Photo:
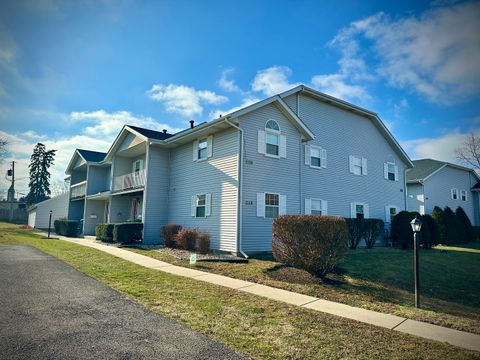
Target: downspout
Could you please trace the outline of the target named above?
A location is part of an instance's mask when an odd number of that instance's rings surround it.
[[[243,162],[244,140],[244,134],[243,129],[229,121],[228,118],[225,118],[225,122],[234,128],[238,130],[240,134],[239,153],[239,177],[238,200],[238,204],[237,208],[238,214],[237,213],[238,221],[238,252],[243,255],[248,260],[248,256],[242,249],[243,215],[243,208],[242,210],[243,200]]]
[[[408,201],[407,196],[408,196],[406,174],[408,169],[404,168],[404,202],[405,210],[408,211]]]

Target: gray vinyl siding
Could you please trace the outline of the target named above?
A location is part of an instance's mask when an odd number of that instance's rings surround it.
[[[211,248],[220,250],[233,252],[237,251],[237,208],[238,186],[238,151],[239,139],[238,130],[232,129],[213,134],[213,153],[211,158],[203,161],[193,162],[193,142],[183,145],[171,150],[169,182],[169,201],[168,221],[177,223],[185,227],[193,227],[201,231],[208,231],[211,236]],[[203,218],[191,217],[191,196],[203,193],[211,193],[211,216]]]
[[[299,187],[300,145],[301,141],[299,133],[290,122],[278,109],[275,105],[271,104],[246,114],[240,118],[240,125],[244,132],[244,139],[245,143],[244,158],[243,200],[242,251],[249,252],[271,251],[272,227],[272,219],[257,217],[256,207],[257,193],[270,192],[286,195],[287,214],[300,214]],[[287,148],[287,157],[278,159],[268,157],[258,152],[258,130],[265,130],[265,123],[270,119],[277,121],[281,130],[281,134],[286,136]]]
[[[104,223],[104,219],[105,201],[95,200],[91,200],[87,199],[85,202],[85,206],[84,231],[84,235],[95,235],[95,226],[98,224]]]
[[[101,166],[89,165],[88,175],[87,190],[87,195],[97,194],[97,193],[109,190],[110,184],[110,171],[111,171],[109,166],[99,167]]]
[[[49,223],[50,209],[52,212],[52,220],[51,225],[53,229],[54,220],[58,219],[67,218],[67,212],[69,197],[68,192],[50,199],[37,204],[36,209],[32,210],[36,213],[35,218],[35,222],[34,226],[37,228],[48,228]]]
[[[442,208],[449,206],[454,212],[458,206],[462,207],[468,216],[472,223],[478,224],[478,219],[474,219],[474,207],[472,193],[470,189],[476,184],[470,172],[447,166],[425,180],[425,194],[427,199],[426,204],[426,212],[430,215],[436,205]],[[458,189],[459,199],[455,200],[451,199],[451,191],[452,187]],[[467,201],[460,200],[460,190],[467,190]]]
[[[421,206],[425,206],[424,196],[423,191],[423,185],[421,184],[407,184],[407,210],[410,211],[415,211],[421,213]]]
[[[87,176],[86,167],[85,167],[81,169],[73,169],[71,175],[70,181],[71,185],[75,185],[76,184],[84,181],[87,180]]]
[[[68,208],[68,219],[71,220],[78,220],[83,219],[84,213],[84,209],[85,199],[80,199],[82,200],[78,200],[70,201]]]
[[[133,172],[133,165],[134,161],[138,160],[142,160],[143,162],[143,166],[145,169],[146,163],[146,155],[145,153],[143,154],[138,156],[132,157],[126,157],[116,154],[114,160],[114,164],[113,175],[114,177],[129,174]]]
[[[110,201],[109,222],[113,223],[117,223],[127,221],[130,216],[130,211],[132,196],[124,195],[115,195],[111,197]]]
[[[167,223],[168,215],[168,175],[169,151],[155,146],[150,146],[148,150],[147,164],[143,164],[147,166],[147,177],[143,203],[144,243],[149,244],[157,244],[161,242],[160,233],[161,227]]]
[[[308,128],[315,134],[315,139],[308,144],[319,145],[327,151],[327,169],[313,169],[304,164],[304,150],[302,146],[302,198],[319,198],[328,201],[328,215],[350,217],[350,203],[355,202],[361,202],[369,205],[370,218],[377,218],[385,221],[385,206],[396,206],[401,210],[405,210],[404,175],[405,165],[384,137],[369,119],[346,111],[304,95],[300,95],[299,115]],[[349,168],[349,155],[356,155],[367,159],[367,175],[361,176],[350,173]],[[384,164],[388,161],[393,161],[398,167],[399,181],[393,181],[384,179]]]
[[[290,108],[294,113],[297,113],[297,103],[298,95],[296,94],[294,94],[287,97],[283,98],[284,101]]]

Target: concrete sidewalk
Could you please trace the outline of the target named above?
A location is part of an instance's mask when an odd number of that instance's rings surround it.
[[[393,315],[382,313],[338,303],[255,283],[174,265],[123,249],[98,243],[91,239],[75,238],[69,238],[61,236],[56,236],[60,239],[81,245],[97,249],[131,262],[145,267],[222,286],[278,301],[342,317],[377,326],[429,339],[447,343],[463,348],[480,352],[480,335],[470,333],[408,319]]]

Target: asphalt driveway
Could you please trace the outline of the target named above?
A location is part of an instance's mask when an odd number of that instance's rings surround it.
[[[0,245],[0,359],[139,359],[143,358],[156,359],[246,359],[226,346],[213,341],[173,320],[152,312],[140,305],[126,299],[119,293],[53,257],[47,255],[32,247],[15,245]]]

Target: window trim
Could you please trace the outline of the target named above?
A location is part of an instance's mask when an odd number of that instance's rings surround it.
[[[263,203],[264,209],[264,218],[269,219],[275,219],[276,217],[280,216],[280,201],[281,194],[272,192],[264,192],[264,205]],[[267,205],[266,202],[266,198],[267,194],[270,195],[276,195],[278,198],[278,205]],[[267,206],[272,207],[277,207],[278,211],[278,215],[275,217],[267,217],[267,212],[266,210]]]
[[[467,191],[465,190],[460,190],[460,193],[459,200],[464,201],[468,201]],[[464,199],[463,200],[463,195],[466,198]]]
[[[273,158],[280,159],[280,149],[281,135],[279,131],[269,129],[265,129],[265,156]],[[271,145],[277,146],[278,151],[278,155],[276,155],[268,153],[267,149],[269,144],[267,140],[269,134],[272,135],[276,136],[278,140],[278,145],[270,144]]]
[[[386,172],[387,176],[386,180],[393,181],[397,181],[397,175],[396,166],[395,162],[388,161],[390,162],[386,162],[386,166],[387,170]],[[391,173],[389,170],[389,166],[392,166],[393,168],[393,180],[389,178],[389,176]]]
[[[208,141],[208,137],[203,137],[205,138],[199,138],[197,141],[197,160],[195,161],[204,161],[208,159],[208,145],[209,147]],[[201,150],[205,150],[205,157],[200,158],[200,152]],[[200,149],[200,145],[203,141],[207,144],[206,145],[204,149]]]
[[[366,219],[370,218],[369,208],[369,204],[364,202],[361,202],[355,201],[351,203],[351,215],[350,213],[351,218],[357,218],[356,206],[358,205],[362,205],[363,207],[363,213],[364,217],[362,218]],[[355,217],[352,217],[352,206],[355,207]]]
[[[393,208],[397,211],[396,212],[395,216],[398,215],[400,209],[398,206],[392,205],[387,205],[385,208],[385,223],[389,223],[390,224],[392,223],[391,214],[390,210]]]
[[[305,214],[310,215],[328,216],[328,201],[320,198],[306,198],[305,201],[309,200],[308,201],[310,202],[309,206],[309,210],[311,211],[307,212],[307,207],[305,203]],[[321,214],[313,214],[312,211],[312,205],[314,201],[319,201],[320,203],[320,210]]]
[[[264,127],[266,131],[270,131],[274,132],[281,133],[281,128],[277,121],[273,119],[269,119],[265,122],[265,126]],[[269,122],[273,122],[277,125],[278,129],[274,129],[267,127],[267,125]]]
[[[137,159],[133,161],[132,166],[132,172],[134,173],[138,173],[142,172],[143,168],[143,159]],[[140,164],[138,172],[136,170],[136,164],[138,163]]]
[[[322,152],[323,148],[319,146],[315,145],[309,145],[310,147],[310,157],[309,162],[310,162],[309,166],[312,168],[316,169],[320,169],[324,168],[322,158]],[[318,151],[319,153],[319,157],[318,157],[320,164],[320,166],[318,166],[312,165],[312,149]]]
[[[357,155],[350,155],[349,158],[349,167],[350,173],[351,173],[356,176],[366,176],[368,172],[367,171],[367,158],[362,157]],[[356,174],[354,169],[359,166],[354,164],[354,160],[356,160],[356,159],[360,160],[360,174]]]
[[[454,200],[459,200],[459,192],[457,188],[452,188],[451,191],[451,199]],[[455,195],[456,197],[456,198],[454,197]]]

